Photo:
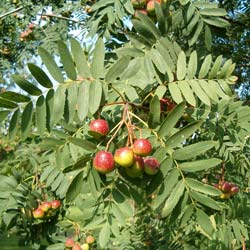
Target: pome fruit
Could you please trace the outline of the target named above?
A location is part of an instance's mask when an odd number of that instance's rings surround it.
[[[235,185],[231,187],[230,191],[233,195],[238,193],[239,191],[239,187]]]
[[[81,245],[79,243],[75,243],[72,248],[72,250],[81,250]]]
[[[75,243],[73,239],[71,238],[67,238],[65,242],[65,247],[70,248],[72,248],[73,247]]]
[[[142,139],[138,139],[134,142],[133,147],[133,152],[137,155],[142,156],[146,156],[150,154],[152,150],[152,146],[150,142],[149,141],[149,140],[141,138]]]
[[[105,136],[109,133],[109,126],[106,120],[102,119],[98,119],[91,121],[89,128],[89,129],[88,133],[96,139],[99,139]]]
[[[134,162],[134,154],[132,149],[128,147],[124,147],[116,150],[114,156],[114,161],[119,165],[123,167],[131,167]]]
[[[34,218],[37,219],[43,219],[44,217],[44,211],[39,207],[32,212],[34,213],[32,213]]]
[[[49,211],[49,208],[50,210],[52,206],[51,202],[45,201],[46,202],[42,202],[42,203],[39,207],[45,212]]]
[[[224,192],[230,192],[231,188],[232,188],[232,184],[226,181],[225,180],[222,184],[221,182],[221,190]]]
[[[51,203],[51,208],[53,209],[57,209],[61,206],[61,202],[58,200],[53,200]]]
[[[224,200],[229,199],[231,197],[231,193],[222,193],[220,196],[221,199]]]
[[[154,15],[155,13],[155,2],[161,3],[161,0],[149,0],[147,4],[146,9],[149,15]]]
[[[153,157],[148,157],[144,159],[144,170],[146,174],[150,175],[154,175],[159,171],[160,167],[160,165],[157,159]]]
[[[111,153],[107,151],[99,151],[95,156],[93,160],[93,167],[99,172],[103,174],[106,174],[114,170],[115,168],[115,164],[114,159],[112,153]]]
[[[87,244],[92,244],[96,241],[95,240],[94,236],[90,235],[88,236],[87,236],[85,241],[86,241]]]
[[[84,243],[81,247],[82,250],[89,250],[90,248],[88,243]]]
[[[132,166],[128,168],[126,168],[126,172],[129,177],[136,178],[140,177],[143,173],[144,169],[144,162],[142,157],[136,155],[134,156],[135,160]]]

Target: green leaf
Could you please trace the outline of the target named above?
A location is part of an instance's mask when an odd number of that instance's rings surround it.
[[[221,8],[202,8],[204,9],[200,9],[199,11],[201,15],[210,16],[226,16],[227,14],[226,10]]]
[[[160,109],[161,109],[160,107],[160,103],[159,99],[157,95],[154,95],[154,96],[151,101],[150,103],[149,112],[149,119],[148,123],[150,128],[154,128],[159,124],[160,120],[160,112],[161,114]]]
[[[208,78],[211,79],[215,78],[217,75],[221,66],[223,59],[222,55],[221,55],[217,57],[213,65],[213,66],[210,71]]]
[[[71,40],[71,51],[77,68],[78,74],[83,77],[91,77],[90,69],[83,50],[80,45],[78,41],[73,38]]]
[[[52,117],[53,123],[56,123],[63,117],[65,104],[66,93],[65,95],[66,87],[62,84],[58,86],[54,95],[53,115]]]
[[[199,129],[202,123],[201,121],[196,121],[194,122],[189,124],[173,135],[166,140],[166,145],[173,148],[179,145],[180,144],[190,136],[198,129]]]
[[[190,46],[194,45],[197,41],[199,36],[201,33],[203,29],[204,23],[201,19],[198,21],[198,24],[194,33],[194,34],[190,40],[188,41],[189,45]]]
[[[27,64],[30,72],[35,79],[36,79],[39,84],[46,88],[50,88],[54,86],[53,85],[51,81],[45,72],[40,68],[34,64],[30,63]]]
[[[99,243],[102,249],[103,248],[107,245],[108,241],[109,243],[110,235],[110,227],[108,223],[107,221],[102,228],[99,234]]]
[[[33,96],[38,96],[42,94],[42,91],[31,83],[22,77],[23,76],[17,75],[13,75],[12,77],[13,79],[19,87],[28,93]]]
[[[210,68],[210,66],[212,62],[212,58],[211,54],[210,54],[206,56],[205,59],[202,64],[198,77],[199,78],[201,79],[206,77]]]
[[[38,133],[41,135],[43,134],[46,128],[46,104],[44,96],[40,96],[37,101],[36,104],[36,125]]]
[[[70,137],[67,139],[72,143],[88,151],[93,152],[96,150],[96,145],[93,143],[87,140],[82,139],[78,138]]]
[[[170,134],[172,130],[176,124],[183,114],[185,109],[185,103],[180,103],[172,110],[169,113],[161,125],[158,131],[158,133],[160,137],[164,137]]]
[[[208,25],[205,25],[205,45],[208,51],[210,51],[212,47],[212,34],[210,29]]]
[[[191,1],[189,0],[179,0],[179,1],[181,5],[185,5]]]
[[[230,24],[227,20],[226,20],[222,18],[218,17],[212,17],[210,18],[203,18],[202,20],[208,24],[214,26],[221,28],[225,28],[231,25]]]
[[[92,82],[91,82],[89,90],[89,110],[91,114],[93,114],[99,109],[102,96],[102,84],[100,82],[94,81]]]
[[[93,77],[98,78],[102,78],[104,75],[104,61],[105,49],[104,44],[102,38],[100,38],[97,42],[95,46],[91,68],[91,70]]]
[[[192,198],[198,202],[210,208],[217,210],[221,210],[221,207],[220,206],[216,201],[209,197],[205,195],[192,191],[189,192]]]
[[[213,141],[203,141],[205,142],[200,142],[190,145],[186,146],[183,148],[175,150],[173,154],[173,158],[177,160],[185,160],[189,159],[194,158],[199,155],[203,154],[207,151],[215,146],[215,142]]]
[[[65,43],[61,41],[58,41],[58,50],[61,60],[62,63],[65,71],[68,77],[73,80],[76,80],[77,76],[74,63],[70,53]]]
[[[182,163],[179,165],[182,170],[186,172],[194,172],[198,171],[205,170],[212,168],[218,165],[222,162],[222,160],[217,158],[209,158],[211,159],[200,160],[189,162]]]
[[[211,237],[212,237],[213,229],[213,227],[209,218],[207,214],[200,209],[196,208],[196,212],[197,220],[198,225]]]
[[[181,51],[181,52],[178,57],[177,64],[177,79],[179,80],[183,80],[185,77],[187,72],[186,63],[186,56],[184,52],[185,51]]]
[[[123,72],[128,66],[130,61],[130,57],[126,56],[122,57],[111,66],[107,72],[105,78],[106,82],[111,83],[109,82],[114,82]]]
[[[50,129],[52,125],[53,110],[54,104],[53,106],[54,100],[54,90],[52,89],[50,89],[47,94],[46,97],[46,112],[47,110],[46,121],[47,128],[50,132]]]
[[[15,108],[19,106],[15,103],[6,99],[0,98],[0,108],[14,109]]]
[[[199,192],[209,195],[214,196],[219,196],[221,193],[222,192],[218,189],[210,185],[205,184],[197,180],[190,178],[186,178],[185,180],[187,185],[192,189]]]
[[[77,102],[78,88],[78,84],[74,83],[69,86],[67,90],[67,99],[68,113],[68,117],[67,121],[69,124],[73,121],[75,114]]]
[[[197,52],[195,51],[193,51],[190,56],[188,66],[188,77],[189,79],[193,79],[196,74],[197,68]]]
[[[151,52],[150,50],[149,55],[156,68],[162,73],[165,73],[166,72],[166,68],[168,67],[165,61],[158,50],[156,49],[151,49]]]
[[[162,99],[164,95],[165,94],[167,89],[165,85],[160,85],[156,88],[155,93],[155,95],[157,95],[160,101],[161,97]]]
[[[189,83],[191,87],[199,99],[205,104],[209,106],[211,105],[210,100],[206,94],[200,86],[198,81],[194,80],[190,80]]]
[[[89,104],[89,94],[90,82],[88,81],[84,81],[80,83],[78,95],[77,100],[78,111],[77,109],[78,116],[81,122],[87,116],[89,108],[88,106]]]
[[[173,210],[177,204],[179,200],[183,194],[185,186],[183,181],[179,181],[172,191],[168,199],[167,199],[162,211],[162,217],[167,217]]]
[[[171,95],[173,99],[177,104],[183,102],[183,98],[180,90],[177,83],[175,82],[171,82],[168,84],[168,88]]]
[[[11,111],[0,111],[0,122],[1,122],[7,117],[10,112]]]
[[[214,89],[212,85],[208,84],[208,82],[204,80],[199,80],[199,83],[202,88],[203,88],[204,92],[206,92],[207,96],[212,100],[217,103],[218,102],[218,98],[216,90]]]
[[[165,34],[166,30],[167,26],[166,28],[165,22],[165,18],[164,14],[163,9],[162,9],[160,4],[157,3],[159,2],[155,2],[154,6],[155,8],[155,12],[157,20],[158,26],[162,34]]]
[[[24,109],[21,120],[21,125],[22,139],[26,139],[31,128],[32,122],[33,110],[33,106],[32,102],[29,102]]]
[[[179,88],[182,93],[182,94],[187,102],[193,106],[196,106],[196,101],[192,91],[189,85],[186,81],[181,81],[177,83]]]
[[[10,120],[9,128],[8,132],[10,141],[11,140],[14,140],[15,139],[18,128],[18,122],[20,114],[20,110],[18,108],[13,114]]]
[[[68,189],[66,195],[66,201],[69,202],[73,201],[79,194],[81,192],[83,183],[83,173],[82,171],[80,172],[75,176]]]
[[[60,68],[58,67],[53,58],[49,53],[48,51],[41,47],[38,48],[38,53],[40,56],[47,69],[51,75],[57,82],[62,83],[64,82],[64,79]]]
[[[20,103],[29,102],[30,100],[30,98],[21,94],[14,92],[10,91],[6,91],[6,92],[0,94],[0,98],[1,96],[2,98],[10,100],[10,101],[15,100],[15,102]]]

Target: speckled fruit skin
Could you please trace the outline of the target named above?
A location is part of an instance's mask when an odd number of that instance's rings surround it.
[[[144,162],[142,157],[135,155],[134,158],[135,156],[135,161],[133,165],[125,170],[128,176],[132,178],[136,178],[140,177],[143,173],[144,169]]]
[[[116,150],[114,156],[114,161],[119,165],[126,168],[132,166],[134,162],[134,154],[132,149],[128,147],[124,147]]]
[[[94,236],[90,235],[86,237],[86,243],[88,244],[92,244],[96,241],[95,240]]]
[[[53,209],[57,209],[61,206],[61,202],[58,200],[53,200],[51,203],[52,210]]]
[[[38,208],[34,210],[33,213],[33,217],[36,219],[43,219],[44,217],[44,211],[40,208]]]
[[[142,156],[146,156],[150,154],[152,150],[152,146],[150,142],[146,139],[145,139],[141,138],[143,139],[138,139],[134,142],[133,147],[133,152],[137,155]]]
[[[97,119],[92,121],[91,122],[89,128],[89,134],[93,136],[94,138],[98,139],[104,136],[106,136],[109,132],[109,126],[106,120],[101,119]]]
[[[159,171],[160,165],[157,159],[153,157],[148,157],[144,159],[144,170],[146,174],[150,175],[154,175]]]
[[[52,205],[51,202],[46,201],[42,203],[39,207],[45,212],[47,212],[50,208],[51,210]]]
[[[95,156],[93,160],[93,165],[95,169],[99,172],[103,174],[106,174],[114,170],[115,166],[114,158],[113,157],[112,153],[105,151],[99,151]]]
[[[65,242],[65,246],[69,248],[72,248],[75,243],[73,239],[71,238],[67,238]]]

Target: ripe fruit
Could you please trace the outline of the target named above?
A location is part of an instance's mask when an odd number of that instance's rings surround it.
[[[36,219],[43,219],[44,217],[44,211],[40,208],[38,208],[34,210],[33,213],[33,217]]]
[[[117,149],[114,155],[114,161],[119,165],[123,167],[131,167],[134,162],[134,154],[132,149],[128,147],[122,147],[124,148]]]
[[[221,190],[224,192],[229,192],[231,190],[232,186],[232,184],[226,181],[222,183],[221,184]]]
[[[81,250],[81,245],[79,243],[75,243],[72,248],[72,250]]]
[[[51,203],[52,210],[53,209],[57,209],[61,206],[61,202],[58,200],[53,200]]]
[[[161,0],[151,0],[149,1],[148,1],[146,9],[147,9],[148,14],[155,14],[155,2],[161,3]]]
[[[160,165],[157,159],[153,157],[148,157],[144,159],[144,170],[146,174],[150,175],[154,175],[159,171]]]
[[[89,249],[89,244],[85,243],[81,246],[81,249],[84,250],[89,250],[90,248]]]
[[[42,203],[39,207],[45,212],[47,212],[50,208],[51,210],[52,205],[51,202],[46,201]]]
[[[142,156],[146,156],[150,154],[152,150],[152,146],[150,142],[146,139],[138,139],[134,142],[133,147],[133,152],[137,155]]]
[[[75,244],[73,239],[71,238],[67,238],[65,244],[66,247],[71,248],[75,245],[73,244]]]
[[[136,155],[134,156],[135,160],[135,161],[133,165],[125,170],[128,176],[134,178],[140,177],[143,173],[144,167],[144,162],[142,157]]]
[[[105,136],[109,133],[109,126],[106,120],[101,119],[98,119],[91,121],[89,128],[89,132],[88,133],[96,139],[99,139]]]
[[[233,194],[233,195],[238,193],[239,191],[239,187],[235,185],[231,188],[230,192]]]
[[[92,244],[96,241],[95,240],[94,236],[93,236],[90,235],[86,237],[86,243],[88,244]]]
[[[112,153],[105,151],[99,151],[95,156],[93,161],[93,165],[96,170],[101,173],[104,174],[108,173],[114,170],[115,166],[114,158],[113,157]]]

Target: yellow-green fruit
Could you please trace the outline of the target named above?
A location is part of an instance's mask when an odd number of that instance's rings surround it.
[[[135,178],[139,177],[143,174],[144,168],[144,162],[142,157],[138,156],[134,155],[136,156],[134,156],[135,160],[134,164],[130,167],[125,169],[126,172],[129,177]]]
[[[81,246],[81,249],[84,250],[89,250],[90,248],[89,249],[89,244],[85,243]]]
[[[231,195],[230,193],[222,193],[220,196],[221,199],[224,200],[228,199],[232,196]]]
[[[114,155],[114,161],[119,165],[123,167],[129,167],[133,165],[134,161],[134,154],[132,149],[128,147],[125,147],[117,149]]]

